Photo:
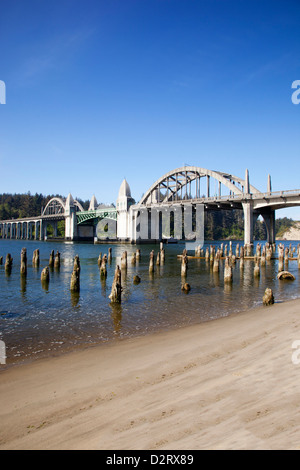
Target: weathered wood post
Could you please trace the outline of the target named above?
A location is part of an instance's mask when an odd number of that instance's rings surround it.
[[[181,269],[181,275],[182,277],[186,277],[187,276],[188,264],[188,260],[187,255],[185,252],[182,256]]]
[[[48,284],[50,279],[49,268],[47,265],[45,268],[44,267],[41,273],[41,281],[43,285],[47,285]]]
[[[286,267],[288,266],[289,260],[289,249],[290,248],[286,247],[285,250],[284,262]]]
[[[149,271],[151,274],[154,270],[154,252],[153,249],[150,253],[149,260]]]
[[[73,270],[71,277],[70,288],[71,291],[74,292],[79,292],[80,288],[80,260],[78,255],[76,255],[74,259]]]
[[[21,258],[20,273],[22,276],[26,276],[27,274],[27,252],[26,248],[22,248],[21,253]]]
[[[213,265],[215,256],[215,246],[211,245],[210,248],[210,264]]]
[[[259,257],[261,256],[261,244],[258,243],[256,247],[256,256]]]
[[[54,263],[54,250],[52,250],[50,254],[49,261],[49,267],[53,267]]]
[[[121,258],[121,268],[123,269],[127,269],[127,251],[124,251]]]
[[[270,305],[274,304],[274,297],[272,289],[268,288],[266,288],[265,291],[263,298],[263,305]]]
[[[57,251],[55,256],[54,263],[54,267],[55,269],[59,269],[60,267],[60,255],[59,251]]]
[[[39,253],[39,249],[35,249],[33,253],[32,264],[34,267],[38,267],[40,263]]]
[[[243,269],[244,267],[244,248],[242,245],[240,248],[240,264],[239,262],[240,269]]]
[[[218,273],[219,271],[220,265],[219,267],[220,261],[220,252],[218,249],[217,252],[214,258],[213,267],[213,272]]]
[[[236,246],[236,250],[235,255],[237,259],[239,256],[239,242]]]
[[[225,260],[228,255],[228,246],[229,245],[225,244],[224,250],[224,254]]]
[[[224,283],[231,283],[233,278],[232,266],[231,265],[230,259],[227,255],[225,259],[224,274]]]
[[[111,294],[109,296],[111,303],[120,303],[121,301],[121,294],[122,290],[121,281],[121,270],[117,264],[117,266],[115,272],[114,278],[112,286]]]
[[[279,244],[278,247],[278,270],[279,272],[284,271],[284,246],[281,244]]]
[[[138,249],[136,251],[136,260],[139,261],[140,261],[141,257],[141,251],[142,250]]]
[[[98,257],[98,262],[97,260],[98,264],[99,268],[100,268],[102,259],[102,254],[101,251]]]
[[[261,254],[261,258],[260,262],[261,266],[265,266],[266,264],[266,248],[265,245],[262,249]]]
[[[257,255],[255,255],[254,260],[255,265],[254,268],[254,277],[256,278],[260,277],[260,273],[259,258]]]
[[[3,265],[3,256],[0,256],[0,265]]]
[[[136,253],[132,253],[131,259],[131,263],[132,265],[136,265]]]
[[[157,253],[156,261],[156,265],[159,266],[160,266],[160,252]]]
[[[108,252],[108,262],[111,263],[112,259],[112,249],[113,248],[109,247]]]
[[[266,261],[270,261],[272,257],[272,247],[268,242],[266,245]]]
[[[100,270],[100,276],[103,280],[104,279],[107,277],[107,270],[106,266],[107,262],[107,257],[108,256],[104,255],[101,261]]]
[[[9,252],[6,256],[5,267],[5,271],[8,273],[10,273],[12,269],[13,259],[14,258],[12,258],[10,253]]]

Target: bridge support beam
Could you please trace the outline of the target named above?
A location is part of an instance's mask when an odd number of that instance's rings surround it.
[[[244,217],[244,244],[247,245],[252,245],[253,243],[253,205],[252,201],[251,201],[241,204],[243,205]]]
[[[260,212],[264,220],[266,226],[267,232],[267,241],[272,244],[275,243],[275,211],[270,208]]]

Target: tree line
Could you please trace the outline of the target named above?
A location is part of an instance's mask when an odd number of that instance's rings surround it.
[[[37,193],[33,195],[29,192],[25,194],[12,194],[6,193],[0,194],[0,220],[17,219],[19,218],[32,217],[40,215],[47,204],[53,197],[58,197],[64,199],[61,195],[47,195],[47,196]],[[83,201],[77,198],[76,198],[81,204],[86,211],[89,207],[89,201]]]

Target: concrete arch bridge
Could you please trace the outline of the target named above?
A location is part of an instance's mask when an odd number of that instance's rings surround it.
[[[147,190],[138,203],[132,198],[128,182],[124,179],[119,190],[116,206],[108,206],[98,205],[94,195],[91,200],[89,208],[86,212],[79,202],[70,195],[65,199],[55,197],[50,200],[39,216],[30,218],[0,221],[0,237],[7,238],[45,239],[47,235],[47,225],[52,225],[54,236],[57,232],[57,221],[65,220],[65,240],[102,240],[106,239],[136,243],[150,243],[172,238],[179,240],[198,240],[201,245],[204,232],[204,214],[206,210],[237,209],[242,210],[244,215],[244,243],[250,245],[253,241],[253,228],[258,215],[262,216],[266,225],[269,243],[275,243],[275,210],[300,205],[300,190],[272,191],[270,174],[268,176],[266,192],[261,192],[249,182],[249,171],[245,170],[245,177],[241,178],[231,174],[195,166],[185,166],[173,170],[163,175]]]
[[[137,242],[148,240],[152,241],[160,239],[162,235],[162,227],[168,227],[165,231],[165,238],[169,238],[170,234],[168,221],[171,213],[179,215],[173,223],[172,231],[177,239],[183,239],[182,227],[185,227],[183,215],[187,214],[188,233],[191,239],[194,232],[191,227],[191,213],[196,210],[196,223],[202,224],[202,231],[196,232],[197,236],[204,237],[204,211],[209,209],[218,210],[225,209],[229,210],[236,209],[242,210],[244,215],[244,244],[253,244],[253,230],[256,219],[261,215],[266,223],[268,242],[275,243],[275,210],[300,205],[300,190],[272,191],[270,174],[268,176],[266,192],[261,192],[249,182],[249,171],[245,170],[245,177],[241,178],[224,172],[209,170],[201,167],[191,166],[185,166],[168,172],[157,180],[142,197],[139,203],[130,209],[135,213],[131,215],[132,224],[131,239]]]

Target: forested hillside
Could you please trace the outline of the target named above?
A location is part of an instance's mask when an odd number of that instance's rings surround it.
[[[53,197],[63,197],[60,195],[49,195],[45,196],[41,194],[32,195],[29,191],[27,194],[0,194],[0,220],[14,219],[19,218],[30,217],[40,215],[43,209],[46,205],[49,200]],[[82,205],[84,209],[88,209],[89,205],[89,201],[81,201],[80,199],[76,198]]]

